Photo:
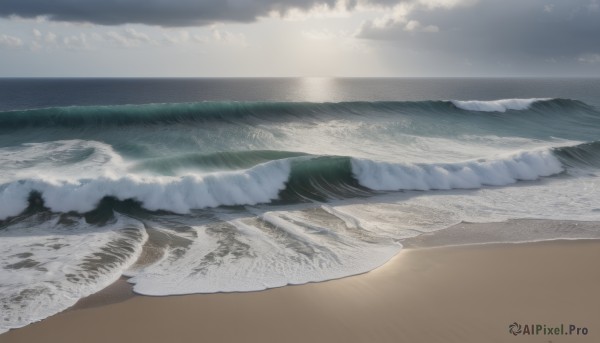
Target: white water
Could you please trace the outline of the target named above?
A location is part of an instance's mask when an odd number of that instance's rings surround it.
[[[485,185],[502,186],[514,183],[520,180],[535,180],[543,176],[549,176],[562,172],[563,168],[557,158],[548,150],[535,150],[511,154],[495,159],[470,161],[459,163],[433,164],[417,164],[377,162],[361,159],[352,159],[352,167],[354,175],[362,185],[374,190],[419,190],[462,189],[479,188]]]
[[[151,210],[165,210],[177,213],[187,213],[192,209],[196,209],[226,205],[251,205],[259,203],[267,203],[277,198],[279,191],[284,188],[289,175],[290,165],[289,160],[276,160],[239,172],[221,172],[203,175],[190,175],[179,177],[156,177],[135,175],[131,174],[120,178],[100,177],[91,179],[68,180],[40,178],[12,182],[0,186],[0,219],[16,215],[27,208],[29,194],[33,191],[40,192],[46,207],[55,212],[66,212],[73,211],[84,213],[93,210],[104,197],[111,196],[120,200],[133,199],[141,202],[144,208]]]
[[[463,101],[455,100],[451,101],[455,106],[462,109],[471,111],[492,112],[505,112],[508,110],[524,110],[529,108],[534,102],[552,100],[548,98],[534,98],[532,99],[508,99],[485,101],[479,101],[475,100]]]
[[[191,243],[184,248],[178,247],[167,248],[160,261],[145,267],[128,271],[136,292],[148,295],[162,295],[241,291],[253,291],[293,284],[321,281],[362,273],[380,266],[401,249],[400,240],[449,227],[462,221],[475,222],[494,222],[517,218],[600,221],[600,182],[596,177],[553,179],[525,183],[510,187],[442,191],[390,193],[365,200],[351,199],[333,202],[326,205],[314,204],[295,205],[278,209],[265,206],[248,208],[249,213],[219,213],[221,224],[192,225],[190,232],[184,233]],[[534,230],[525,230],[498,236],[507,242],[525,242],[543,240],[600,238],[600,227],[588,226],[579,230],[539,226]],[[185,235],[167,227],[160,227],[164,235]]]
[[[392,115],[366,121],[364,116],[345,121],[275,123],[265,122],[248,129],[248,148],[269,148],[325,155],[352,156],[352,172],[361,186],[380,191],[401,191],[371,197],[285,206],[267,206],[286,187],[293,164],[290,159],[264,163],[244,170],[210,173],[188,170],[174,176],[134,173],[129,169],[133,163],[106,143],[82,140],[69,140],[25,144],[0,150],[0,219],[14,216],[26,209],[30,191],[39,191],[45,204],[54,214],[44,213],[13,224],[7,223],[0,232],[0,305],[7,309],[0,318],[0,332],[25,325],[66,309],[79,299],[100,290],[123,274],[130,276],[136,293],[156,295],[255,290],[331,279],[366,272],[384,263],[401,249],[402,239],[445,228],[461,221],[488,222],[519,218],[562,219],[600,221],[600,182],[594,171],[566,170],[552,153],[551,148],[579,143],[551,137],[545,138],[509,137],[487,133],[448,136],[410,134],[413,123]],[[145,209],[187,214],[182,216],[161,214],[140,218],[131,218],[117,213],[114,221],[101,225],[88,224],[83,217],[68,214],[65,220],[59,212],[93,210],[104,196],[138,200]],[[557,230],[513,232],[505,240],[515,242],[565,238],[600,238],[600,229],[588,228],[584,230]],[[509,110],[524,110],[540,99],[510,99],[494,101],[455,101],[454,105],[466,110],[503,112]],[[157,259],[134,264],[150,235],[159,253]],[[90,262],[106,251],[123,253],[102,269]],[[247,205],[229,210],[219,205]],[[129,248],[118,250],[117,241]],[[217,132],[221,139],[226,140],[228,135]],[[202,146],[209,138],[198,138]]]
[[[129,271],[135,292],[147,295],[183,294],[244,291],[253,291],[293,284],[300,284],[337,278],[369,271],[384,263],[397,253],[402,247],[391,239],[383,238],[370,242],[348,233],[334,218],[330,218],[329,227],[322,226],[305,212],[296,210],[265,211],[255,216],[235,216],[225,220],[218,231],[211,225],[201,225],[192,227],[194,239],[186,249],[167,249],[163,258],[155,264],[136,270]],[[173,235],[179,234],[163,227],[161,231]]]
[[[87,224],[82,220],[75,220],[68,224],[60,224],[58,215],[49,220],[36,221],[34,217],[30,220],[0,231],[0,305],[2,309],[0,317],[0,333],[12,328],[17,328],[42,319],[71,307],[80,299],[101,290],[118,279],[122,274],[138,257],[147,236],[140,223],[119,215],[113,224],[98,228]],[[129,233],[120,229],[130,228]],[[103,264],[97,264],[101,259]]]
[[[279,192],[285,188],[291,171],[291,159],[282,159],[261,164],[246,170],[172,177],[129,174],[121,177],[99,176],[81,179],[48,176],[9,182],[0,186],[0,219],[15,216],[27,208],[29,194],[33,191],[40,193],[46,207],[55,212],[66,212],[73,211],[84,213],[93,210],[104,197],[111,196],[120,200],[133,199],[139,201],[143,207],[149,210],[164,210],[183,214],[195,209],[232,205],[252,205],[269,202],[278,198]],[[393,163],[354,158],[352,162],[353,173],[360,184],[373,190],[422,190],[479,188],[486,185],[500,186],[512,184],[520,180],[535,180],[540,177],[554,175],[564,171],[560,163],[548,148],[500,155],[493,159],[482,159],[456,163]]]

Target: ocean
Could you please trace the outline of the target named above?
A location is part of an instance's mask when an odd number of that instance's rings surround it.
[[[403,240],[445,229],[461,222],[496,222],[521,218],[600,221],[600,79],[503,78],[431,79],[321,79],[315,78],[233,79],[0,79],[0,332],[30,324],[69,308],[80,299],[97,292],[124,276],[138,294],[158,296],[199,293],[254,291],[294,284],[323,281],[367,272],[381,266],[401,250]],[[502,242],[600,238],[600,227],[540,227],[498,235]]]

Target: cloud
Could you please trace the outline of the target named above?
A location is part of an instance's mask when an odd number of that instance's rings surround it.
[[[166,43],[173,44],[180,44],[189,42],[193,37],[192,37],[188,31],[184,30],[179,30],[181,31],[164,33],[163,36]]]
[[[244,46],[248,46],[245,35],[241,33],[236,34],[228,31],[223,30],[219,30],[216,26],[211,27],[212,38],[214,42],[228,44]]]
[[[151,47],[159,48],[163,47],[204,44],[213,44],[234,45],[244,47],[249,46],[244,33],[234,33],[227,30],[221,25],[214,25],[204,30],[205,34],[182,29],[151,29],[145,30],[133,27],[125,27],[117,29],[112,27],[99,30],[95,29],[84,32],[77,32],[67,31],[69,34],[57,34],[51,31],[44,31],[37,28],[32,29],[32,39],[25,44],[20,38],[8,36],[0,36],[0,45],[15,47],[27,44],[30,50],[36,52],[44,49],[49,50],[57,49],[76,50],[94,50],[108,48],[118,48],[131,49]]]
[[[584,54],[578,57],[578,61],[583,63],[594,64],[600,64],[600,54],[587,53],[589,54]]]
[[[104,39],[111,43],[118,46],[127,48],[136,47],[147,44],[156,44],[156,41],[151,38],[145,33],[136,30],[132,28],[127,28],[124,30],[118,31],[109,31],[104,35]],[[97,38],[101,40],[103,36],[97,37]]]
[[[552,12],[554,8],[554,4],[546,4],[548,5],[544,5],[543,11],[549,13],[551,13]]]
[[[47,20],[60,22],[89,23],[103,25],[142,24],[169,27],[204,26],[222,22],[254,22],[259,18],[276,16],[292,20],[301,20],[312,18],[349,17],[352,10],[370,8],[388,9],[402,3],[419,3],[428,8],[451,8],[457,3],[476,0],[79,0],[0,0],[0,17],[7,17],[16,19],[25,18],[33,18],[39,21]]]
[[[312,29],[310,30],[306,30],[302,32],[302,36],[307,39],[317,41],[329,41],[333,40],[341,38],[339,37],[341,36],[337,33],[327,29],[315,30],[317,29]]]
[[[19,38],[17,37],[4,34],[0,34],[0,47],[13,48],[18,48],[22,46],[23,46],[23,41]]]
[[[90,41],[90,34],[82,33],[63,35],[59,35],[53,32],[49,31],[45,33],[43,31],[34,28],[32,31],[33,39],[28,43],[29,47],[32,51],[38,51],[44,49],[60,48],[70,50],[90,50],[94,48]]]
[[[62,37],[62,43],[65,48],[71,50],[89,50],[93,48],[88,41],[87,34],[82,33],[78,35],[71,35]]]
[[[225,44],[244,46],[248,46],[245,35],[242,33],[232,33],[222,28],[218,28],[222,25],[211,25],[207,32],[205,30],[205,34],[193,33],[187,30],[165,30],[162,35],[162,39],[157,42],[160,44],[167,45],[198,44],[196,43],[206,44],[210,43]]]
[[[44,33],[38,29],[32,29],[33,39],[29,44],[30,49],[33,51],[38,51],[43,49],[44,47],[49,46],[55,47],[58,46],[58,37],[55,33],[51,32]]]
[[[393,12],[374,20],[363,22],[357,33],[357,37],[365,39],[387,40],[414,50],[436,53],[452,54],[478,60],[494,60],[511,58],[516,61],[528,59],[541,61],[554,58],[558,60],[577,59],[581,56],[580,62],[590,60],[589,54],[596,53],[600,42],[600,11],[596,10],[597,1],[583,0],[571,0],[551,4],[543,0],[511,0],[497,1],[489,0],[471,1],[437,2],[428,0],[404,4],[395,7]],[[426,28],[430,26],[438,28],[437,34],[422,34],[415,36],[411,29]]]
[[[417,31],[426,32],[438,32],[439,28],[435,25],[431,25],[423,26],[419,21],[415,20],[409,20],[404,27],[404,30],[409,31],[413,31],[413,32]]]
[[[446,11],[457,7],[474,5],[478,0],[416,0],[408,2],[402,2],[395,5],[383,16],[375,19],[363,21],[356,35],[358,38],[377,39],[396,39],[408,32],[414,33],[419,32],[434,33],[440,30],[438,26],[434,24],[422,24],[423,19],[418,20],[411,17],[416,12],[429,12],[442,9]]]
[[[251,22],[262,16],[267,16],[273,13],[285,14],[293,10],[307,11],[316,7],[328,9],[333,8],[353,8],[359,0],[226,0],[98,0],[83,0],[79,1],[67,0],[1,0],[0,5],[0,16],[8,17],[13,16],[28,18],[34,18],[42,16],[54,21],[77,22],[86,22],[104,25],[117,25],[129,23],[135,23],[164,26],[198,26],[207,25],[217,22]],[[387,5],[401,0],[372,0],[368,2]]]

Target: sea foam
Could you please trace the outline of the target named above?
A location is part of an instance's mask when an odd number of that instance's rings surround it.
[[[551,151],[546,149],[520,152],[496,159],[488,160],[483,159],[458,163],[432,164],[417,164],[378,162],[364,159],[352,159],[352,167],[354,175],[362,185],[374,190],[436,190],[480,188],[485,185],[494,186],[501,186],[511,184],[521,180],[535,180],[540,177],[553,175],[562,172],[563,168],[559,160],[553,155]]]
[[[451,101],[454,106],[464,110],[486,112],[505,112],[508,110],[524,110],[529,108],[534,102],[552,100],[548,98],[533,98],[531,99],[506,99],[486,101],[472,100],[465,101],[455,100]]]
[[[94,210],[104,197],[113,197],[119,200],[133,199],[146,209],[153,211],[163,210],[184,214],[193,209],[265,203],[278,199],[281,191],[287,188],[294,166],[294,157],[264,163],[245,170],[213,173],[201,175],[192,174],[179,177],[127,175],[119,178],[101,177],[77,180],[29,179],[11,182],[0,186],[0,218],[15,216],[27,208],[29,195],[34,191],[40,194],[46,207],[55,212],[74,212],[84,213]],[[512,184],[520,180],[535,180],[541,177],[554,175],[564,171],[563,166],[550,149],[525,151],[501,156],[495,159],[483,159],[454,163],[390,163],[350,157],[350,173],[362,186],[376,191],[469,189],[487,186],[500,186]],[[329,172],[325,163],[325,169],[300,167],[309,181],[300,188],[316,186]],[[320,166],[321,158],[303,157],[298,158],[310,164],[314,161],[315,166]]]
[[[117,215],[113,223],[102,227],[88,224],[81,218],[61,223],[58,215],[53,216],[31,217],[29,219],[0,230],[0,309],[0,333],[12,328],[18,328],[60,312],[72,306],[80,299],[99,291],[117,280],[128,267],[138,259],[147,235],[141,223],[124,216]],[[73,232],[76,227],[77,235]]]
[[[188,175],[180,177],[169,177],[129,175],[120,178],[100,177],[89,179],[73,180],[31,179],[16,181],[0,186],[0,219],[16,215],[27,208],[29,193],[38,192],[44,201],[44,205],[54,212],[66,212],[73,211],[84,213],[93,210],[104,197],[114,197],[120,200],[132,199],[140,202],[143,207],[149,210],[165,210],[177,213],[187,213],[191,209],[233,205],[250,205],[269,202],[277,198],[279,191],[284,188],[290,172],[290,164],[287,159],[268,162],[243,171],[220,172],[203,175]]]

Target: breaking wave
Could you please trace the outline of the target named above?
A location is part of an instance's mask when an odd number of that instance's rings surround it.
[[[562,173],[566,168],[597,166],[600,162],[600,141],[571,146],[523,151],[487,159],[480,159],[454,163],[394,163],[340,156],[314,156],[310,155],[282,158],[255,165],[247,169],[177,176],[144,176],[133,174],[114,178],[102,176],[90,179],[68,180],[33,178],[6,183],[0,186],[0,219],[17,215],[29,207],[32,194],[38,194],[45,207],[55,212],[75,212],[84,213],[94,210],[103,199],[109,197],[122,201],[131,200],[150,211],[164,210],[176,213],[186,213],[194,209],[278,202],[292,202],[335,199],[371,195],[378,191],[419,191],[480,188],[486,186],[506,186],[522,180],[533,180]]]

